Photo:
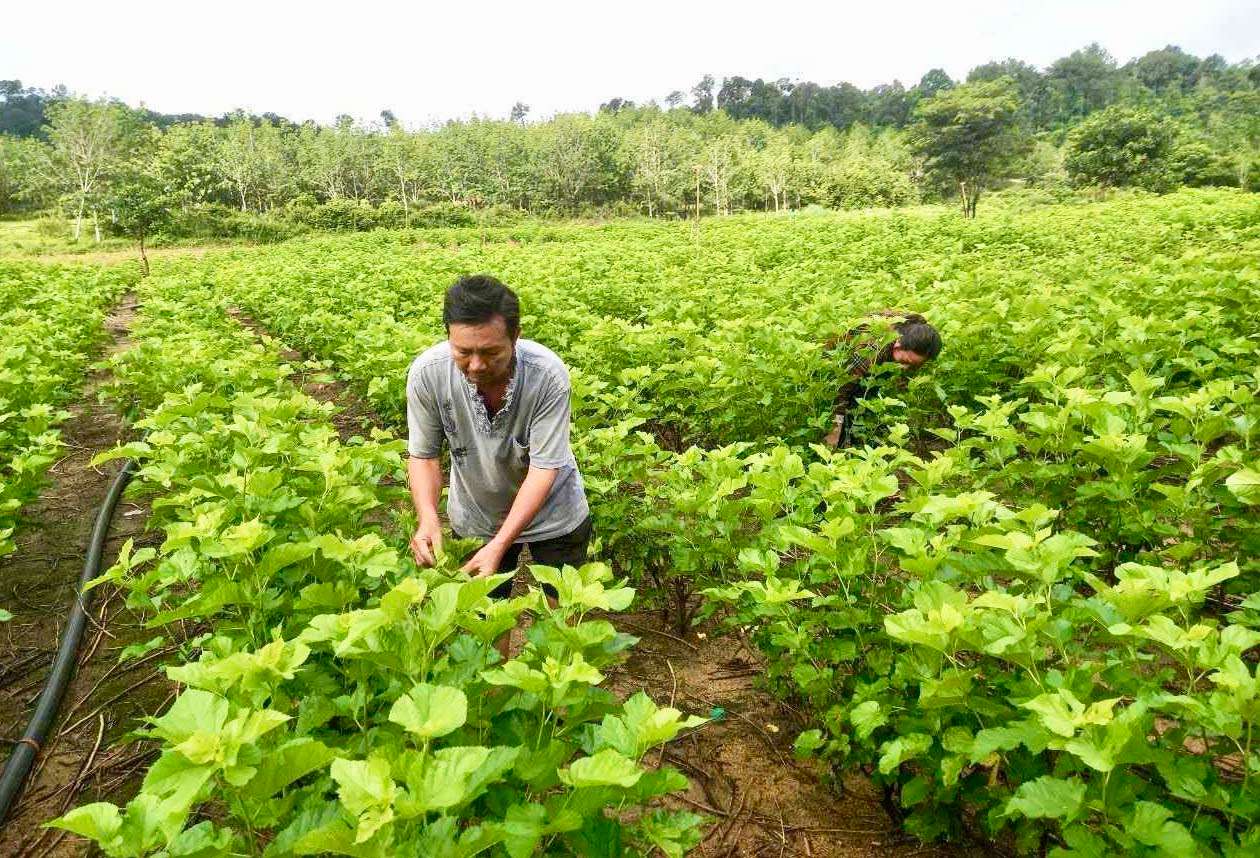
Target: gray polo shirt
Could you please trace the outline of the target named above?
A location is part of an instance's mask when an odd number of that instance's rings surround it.
[[[408,451],[413,458],[438,458],[444,439],[452,454],[448,514],[453,530],[464,537],[493,537],[506,516],[530,466],[560,471],[545,502],[516,542],[534,542],[564,536],[577,528],[589,514],[583,482],[570,446],[570,380],[566,366],[549,348],[522,338],[516,344],[515,369],[501,408],[491,419],[475,387],[455,365],[448,341],[429,348],[412,362],[407,381]]]

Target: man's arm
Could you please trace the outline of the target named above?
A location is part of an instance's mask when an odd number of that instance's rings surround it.
[[[418,565],[431,566],[436,564],[436,557],[442,546],[441,526],[438,514],[438,505],[442,484],[442,474],[439,459],[408,456],[407,461],[408,483],[418,522],[418,528],[411,541],[411,549]]]
[[[425,384],[419,367],[415,364],[409,369],[406,393],[408,431],[407,463],[408,483],[419,524],[410,542],[414,559],[419,566],[431,566],[436,564],[436,556],[441,548],[441,531],[437,510],[442,484],[442,476],[439,457],[444,439],[444,435],[435,397],[431,389]]]
[[[824,439],[824,444],[833,449],[838,449],[846,439],[846,434],[848,415],[855,403],[861,388],[861,378],[853,378],[839,389],[833,403],[832,418],[832,428]]]
[[[468,561],[463,568],[479,576],[496,573],[504,555],[516,539],[527,528],[544,504],[558,475],[558,469],[545,468],[530,466],[524,479],[503,522],[493,538]]]

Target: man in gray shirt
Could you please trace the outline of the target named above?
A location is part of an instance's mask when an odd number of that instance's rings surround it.
[[[443,483],[439,457],[444,441],[450,450],[451,468],[448,514],[454,535],[487,540],[462,568],[478,576],[515,569],[523,545],[528,544],[534,561],[548,565],[580,565],[585,559],[592,528],[582,478],[570,447],[570,383],[567,368],[553,352],[537,343],[519,338],[520,303],[513,292],[493,277],[481,275],[461,277],[446,293],[442,315],[449,339],[425,351],[411,363],[407,385],[409,487],[420,524],[410,544],[417,564],[434,565],[442,540],[437,508]],[[501,598],[510,594],[510,580],[490,594]]]

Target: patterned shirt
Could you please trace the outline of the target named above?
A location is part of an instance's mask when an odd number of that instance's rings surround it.
[[[925,322],[924,318],[917,314],[893,310],[884,310],[872,314],[843,335],[828,342],[825,346],[826,350],[840,349],[842,356],[842,366],[847,378],[838,391],[835,400],[833,413],[837,416],[842,416],[852,408],[864,390],[863,381],[874,366],[892,361],[893,346],[897,338],[897,330],[892,326],[904,322]]]

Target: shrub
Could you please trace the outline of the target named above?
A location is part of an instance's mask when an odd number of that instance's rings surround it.
[[[1168,120],[1149,111],[1115,106],[1089,116],[1069,134],[1065,163],[1068,173],[1076,184],[1109,187],[1136,186],[1158,191],[1168,190],[1173,183],[1168,162],[1174,141],[1174,129]]]
[[[1236,171],[1227,158],[1204,142],[1195,140],[1182,143],[1175,148],[1170,158],[1170,171],[1174,180],[1191,187],[1218,186],[1237,186],[1238,182]]]

